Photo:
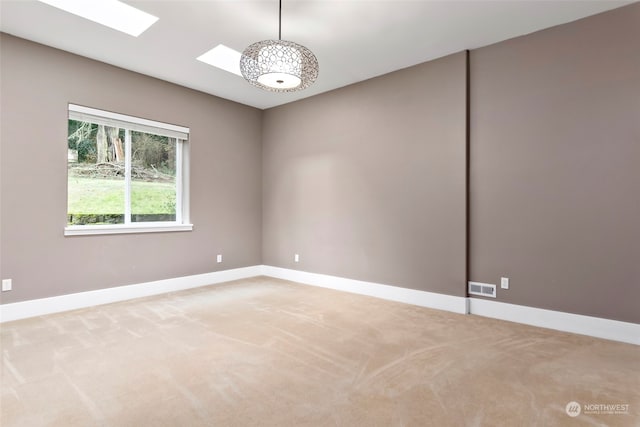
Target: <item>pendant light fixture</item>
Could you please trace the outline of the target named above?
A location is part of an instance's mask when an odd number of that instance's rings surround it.
[[[243,76],[249,83],[264,90],[275,92],[292,92],[302,90],[308,87],[316,80],[319,70],[317,58],[308,48],[293,42],[281,40],[282,0],[279,0],[279,27],[278,40],[263,40],[250,45],[242,53],[240,61],[240,69]]]

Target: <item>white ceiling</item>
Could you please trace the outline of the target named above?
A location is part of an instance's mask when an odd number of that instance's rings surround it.
[[[320,63],[320,74],[313,86],[301,92],[288,94],[265,92],[247,83],[240,77],[197,61],[196,57],[221,43],[240,52],[250,43],[278,37],[278,0],[123,0],[129,4],[159,17],[158,22],[137,38],[116,31],[33,0],[0,0],[0,30],[4,32],[241,103],[263,109],[287,103],[460,51],[476,48],[629,4],[634,1],[602,0],[504,0],[500,1],[354,0],[283,0],[282,38],[303,44],[314,52]]]

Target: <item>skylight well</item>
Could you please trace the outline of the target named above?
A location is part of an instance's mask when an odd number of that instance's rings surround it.
[[[240,65],[241,53],[224,45],[220,44],[219,45],[198,57],[197,60],[237,75],[242,76]]]
[[[160,18],[131,6],[118,0],[38,0],[41,2],[78,16],[133,36],[137,37],[145,31]]]

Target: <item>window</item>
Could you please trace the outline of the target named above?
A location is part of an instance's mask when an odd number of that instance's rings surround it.
[[[189,128],[69,104],[68,132],[67,225],[64,235],[175,231],[185,231],[193,229],[188,217],[188,183],[187,177]]]

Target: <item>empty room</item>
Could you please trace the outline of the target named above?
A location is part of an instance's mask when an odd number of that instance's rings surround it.
[[[0,0],[0,424],[4,427],[59,426],[640,426],[640,2],[635,1],[219,0]]]

